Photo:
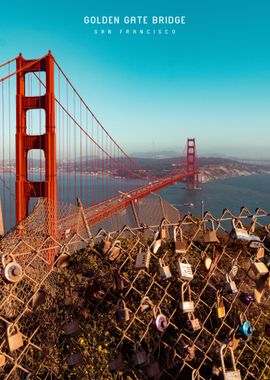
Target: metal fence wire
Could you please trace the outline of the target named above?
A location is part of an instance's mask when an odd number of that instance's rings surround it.
[[[236,216],[226,209],[218,219],[206,212],[202,219],[187,215],[172,222],[164,212],[164,202],[161,220],[151,225],[137,217],[135,226],[124,225],[120,230],[107,230],[99,225],[88,227],[83,207],[66,208],[61,224],[61,232],[57,238],[47,235],[36,226],[29,234],[30,227],[19,227],[3,238],[0,244],[2,263],[0,310],[0,379],[188,379],[270,379],[269,260],[270,237],[267,222],[270,214],[258,208],[254,213],[243,207]],[[73,215],[72,227],[68,229],[68,215]],[[28,225],[35,226],[33,214]],[[178,215],[171,208],[172,219]]]

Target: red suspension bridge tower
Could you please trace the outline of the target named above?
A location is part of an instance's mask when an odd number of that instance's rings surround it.
[[[16,224],[23,220],[29,213],[29,202],[30,198],[46,197],[48,201],[48,230],[50,234],[54,235],[57,217],[57,192],[56,169],[56,145],[55,122],[54,72],[54,59],[50,52],[39,61],[31,60],[25,60],[20,54],[17,60],[17,68],[16,81],[17,85],[16,108]],[[45,161],[45,181],[29,181],[27,174],[27,158],[28,152],[33,149],[40,149],[44,151]],[[46,73],[46,91],[44,95],[40,96],[26,96],[26,90],[25,75],[30,72],[40,72],[42,71]],[[45,133],[40,135],[31,135],[27,134],[26,112],[35,109],[45,109]]]
[[[186,165],[186,169],[187,173],[193,173],[193,175],[187,176],[186,183],[186,187],[188,190],[192,189],[196,189],[197,185],[197,173],[196,175],[197,170],[196,155],[196,147],[195,138],[188,138],[187,141],[187,148]]]

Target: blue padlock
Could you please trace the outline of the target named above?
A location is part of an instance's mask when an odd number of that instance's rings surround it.
[[[247,338],[251,336],[252,335],[254,330],[251,325],[249,321],[245,320],[246,321],[241,320],[241,324],[242,323],[239,328],[239,333],[245,337]],[[242,319],[242,316],[239,317]]]

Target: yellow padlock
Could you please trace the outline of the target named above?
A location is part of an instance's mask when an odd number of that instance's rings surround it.
[[[217,314],[218,318],[224,318],[226,314],[226,311],[224,303],[223,298],[220,294],[219,290],[217,293],[217,299],[216,303],[217,309]]]

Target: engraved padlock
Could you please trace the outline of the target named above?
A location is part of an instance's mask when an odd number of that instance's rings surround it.
[[[19,332],[19,328],[16,324],[12,324],[8,326],[7,331],[7,340],[9,348],[9,349],[11,352],[16,350],[24,345],[23,341],[23,337],[20,331]],[[12,330],[14,330],[13,334],[12,331]]]
[[[240,315],[240,323],[241,323],[239,327],[239,332],[244,338],[248,338],[253,334],[254,330],[250,323],[246,318],[242,312]]]
[[[164,260],[161,257],[159,260],[159,272],[161,277],[165,280],[172,278],[172,274],[171,273],[170,268],[169,266],[165,264]]]
[[[143,368],[148,362],[148,358],[146,353],[145,350],[144,351],[139,343],[135,343],[133,351],[134,351],[133,356],[133,360],[134,366],[141,368]]]
[[[175,228],[174,226],[174,241],[175,253],[180,254],[185,254],[186,252],[186,244],[183,238],[183,232],[181,227],[180,226],[176,226]]]
[[[189,312],[191,313],[188,313],[187,327],[190,331],[195,332],[201,329],[201,325],[199,319],[195,317],[194,313],[193,312]]]
[[[226,274],[226,289],[229,294],[234,294],[238,292],[238,291],[235,281],[232,280],[229,274]]]
[[[107,253],[108,253],[108,258],[111,262],[112,261],[116,260],[119,256],[121,252],[121,242],[120,240],[116,240],[112,243],[111,247]]]
[[[129,321],[130,317],[129,310],[126,306],[125,301],[121,298],[122,299],[118,299],[116,307],[117,309],[117,313],[119,322],[125,322]]]
[[[221,292],[217,291],[216,298],[216,302],[217,314],[218,318],[224,318],[226,314],[226,311],[223,299],[223,296],[219,293]]]
[[[150,250],[148,247],[146,251],[144,249],[143,252],[140,248],[140,250],[137,254],[136,258],[135,267],[137,269],[149,269],[151,254]]]
[[[189,264],[186,258],[183,258],[182,261],[180,257],[177,262],[177,267],[180,278],[181,279],[185,281],[191,281],[193,278],[193,273],[191,264]]]
[[[84,364],[84,360],[83,356],[81,352],[77,352],[77,353],[70,354],[67,359],[67,363],[69,367],[73,367],[80,366]]]
[[[234,218],[232,220],[232,230],[230,233],[231,237],[236,240],[241,240],[250,241],[250,236],[248,232],[244,227],[241,221]]]
[[[212,243],[219,243],[219,239],[218,239],[216,231],[214,225],[214,221],[211,219],[210,221],[212,229],[212,230],[204,232],[203,237],[204,244],[205,243],[207,244]]]
[[[254,261],[251,266],[251,268],[253,271],[256,277],[259,277],[265,274],[269,273],[269,271],[267,267],[263,262],[259,261]]]
[[[224,356],[224,352],[225,348],[227,348],[226,344],[223,344],[220,350],[220,358],[222,369],[223,376],[224,380],[241,380],[241,375],[240,370],[237,370],[235,360],[233,351],[230,347],[228,348],[230,352],[231,359],[232,369],[229,370],[225,368]]]
[[[194,312],[194,303],[191,299],[191,289],[189,283],[185,282],[183,282],[181,286],[181,301],[179,302],[179,306],[180,310],[184,313],[187,313]],[[185,295],[187,292],[187,300],[185,299]]]
[[[10,283],[16,283],[20,281],[22,279],[23,273],[22,267],[15,261],[12,255],[4,255],[2,256],[3,276],[4,280],[5,280]],[[7,262],[10,261],[11,259],[11,262]]]
[[[153,315],[154,317],[153,324],[158,331],[162,333],[164,333],[166,330],[168,326],[168,322],[167,318],[163,313],[162,315],[161,311],[159,307],[155,306],[153,308]]]
[[[109,250],[111,247],[111,245],[110,234],[109,234],[105,236],[102,246],[102,252],[103,254],[107,254]]]

